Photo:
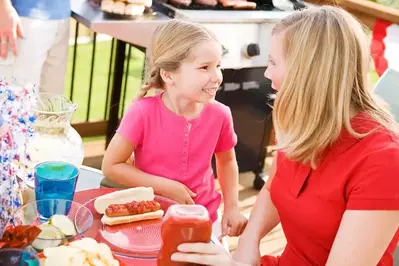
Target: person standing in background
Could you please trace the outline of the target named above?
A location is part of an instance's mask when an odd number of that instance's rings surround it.
[[[0,0],[0,78],[6,78],[9,82],[13,77],[17,83],[23,85],[30,83],[35,84],[41,92],[63,94],[68,55],[69,23],[69,19],[71,11],[70,4],[70,0]]]

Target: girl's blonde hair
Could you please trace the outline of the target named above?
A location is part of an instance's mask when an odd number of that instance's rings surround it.
[[[286,59],[286,76],[274,102],[274,110],[273,119],[277,141],[275,148],[283,151],[290,160],[297,161],[310,165],[315,168],[323,151],[337,141],[344,128],[353,136],[361,138],[370,133],[362,134],[355,131],[351,125],[351,119],[353,115],[362,112],[385,128],[396,133],[398,132],[398,127],[390,113],[383,107],[377,104],[368,85],[368,76],[370,56],[367,38],[360,23],[353,18],[349,13],[337,7],[325,6],[296,12],[279,22],[273,30],[272,34],[284,33],[284,47]]]
[[[174,19],[158,26],[152,38],[152,42],[147,57],[146,79],[145,86],[140,89],[138,96],[138,98],[143,98],[147,93],[149,89],[153,88],[164,89],[164,83],[160,73],[161,69],[171,72],[177,71],[184,60],[189,59],[192,49],[201,42],[208,41],[217,41],[216,36],[209,30],[199,24]]]

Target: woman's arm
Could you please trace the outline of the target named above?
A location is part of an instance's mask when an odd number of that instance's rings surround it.
[[[346,210],[342,217],[340,225],[327,261],[328,266],[352,265],[373,266],[378,264],[392,239],[397,231],[399,226],[399,204],[398,195],[399,181],[398,177],[399,167],[399,148],[396,143],[384,144],[385,147],[369,153],[359,163],[346,185]]]
[[[270,189],[271,183],[274,177],[277,170],[277,156],[275,156],[269,173],[269,178],[265,185],[262,189],[258,196],[250,217],[247,228],[244,232],[242,238],[245,241],[249,238],[259,243],[262,238],[267,234],[275,227],[279,224],[280,220],[276,209],[273,204],[271,200],[270,193]]]
[[[181,183],[162,177],[149,174],[142,171],[133,165],[127,163],[129,157],[131,156],[135,149],[134,145],[123,137],[117,133],[112,139],[105,153],[102,164],[102,170],[105,176],[112,181],[127,187],[137,187],[141,186],[146,187],[153,187],[155,194],[162,195],[183,204],[194,204],[192,197],[197,196]]]
[[[326,266],[355,266],[359,265],[366,266],[373,266],[377,265],[393,238],[399,227],[399,211],[385,211],[347,210],[344,214],[331,251]]]
[[[259,250],[260,240],[273,229],[280,221],[277,211],[271,200],[269,188],[273,178],[277,170],[277,154],[273,160],[271,169],[269,173],[269,179],[259,194],[250,216],[250,218],[246,228],[243,234],[240,238],[236,251],[233,257],[236,261],[251,265],[258,265],[260,257]]]

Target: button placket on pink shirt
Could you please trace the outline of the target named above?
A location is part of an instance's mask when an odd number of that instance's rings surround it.
[[[184,136],[184,140],[182,157],[181,172],[182,177],[184,178],[188,175],[187,174],[188,154],[190,133],[192,125],[190,122],[186,121],[185,131]]]

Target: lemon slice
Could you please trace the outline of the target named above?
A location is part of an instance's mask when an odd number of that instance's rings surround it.
[[[73,223],[67,216],[63,215],[56,214],[51,217],[49,221],[49,224],[54,226],[58,228],[65,236],[75,236],[76,234],[76,232],[75,227]]]
[[[51,247],[55,247],[59,246],[62,242],[62,239],[65,237],[63,233],[56,227],[52,225],[48,224],[42,224],[38,226],[41,231],[36,240],[32,242],[32,247],[35,249],[40,251],[46,248]]]

